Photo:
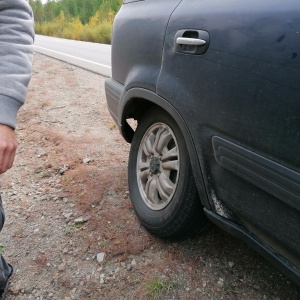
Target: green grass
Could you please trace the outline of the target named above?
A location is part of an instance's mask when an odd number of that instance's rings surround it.
[[[166,297],[174,287],[178,286],[179,284],[177,281],[173,280],[169,280],[158,278],[153,280],[148,284],[146,285],[147,291],[147,295],[149,295],[151,300],[155,300],[162,299],[163,296]]]
[[[71,235],[73,234],[84,225],[82,224],[75,224],[68,228],[67,229],[65,233],[67,235]]]

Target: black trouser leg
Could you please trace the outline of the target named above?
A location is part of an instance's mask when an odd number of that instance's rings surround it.
[[[11,271],[11,269],[1,254],[0,259],[0,290],[4,288]],[[0,197],[0,232],[2,229],[4,224],[5,218],[4,210],[3,208],[1,196]]]

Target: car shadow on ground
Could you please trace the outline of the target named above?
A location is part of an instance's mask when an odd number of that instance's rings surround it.
[[[230,299],[251,299],[252,295],[257,298],[257,292],[261,290],[261,299],[300,299],[300,288],[265,259],[246,244],[210,223],[202,232],[186,240],[168,241],[164,241],[164,244],[176,259],[180,263],[184,263],[188,265],[192,271],[192,277],[196,287],[200,285],[204,287],[213,281],[223,289],[225,295],[228,295]]]

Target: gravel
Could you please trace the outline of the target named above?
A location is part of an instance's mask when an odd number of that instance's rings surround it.
[[[95,74],[39,54],[35,54],[33,75],[26,103],[20,112],[17,132],[20,145],[14,167],[1,177],[1,191],[6,211],[6,224],[1,234],[2,250],[7,260],[14,265],[14,272],[7,296],[7,300],[40,299],[78,300],[119,299],[300,299],[300,289],[249,247],[211,224],[198,236],[176,241],[161,240],[149,235],[139,223],[132,208],[127,187],[127,162],[129,147],[121,137],[107,110],[104,94],[104,78]]]

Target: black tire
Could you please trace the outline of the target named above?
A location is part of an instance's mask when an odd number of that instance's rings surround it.
[[[160,109],[156,108],[147,112],[140,120],[131,145],[128,170],[129,191],[133,207],[139,219],[149,232],[159,237],[177,238],[192,234],[199,230],[206,222],[206,218],[198,194],[192,171],[189,155],[184,138],[176,122],[167,113]]]

